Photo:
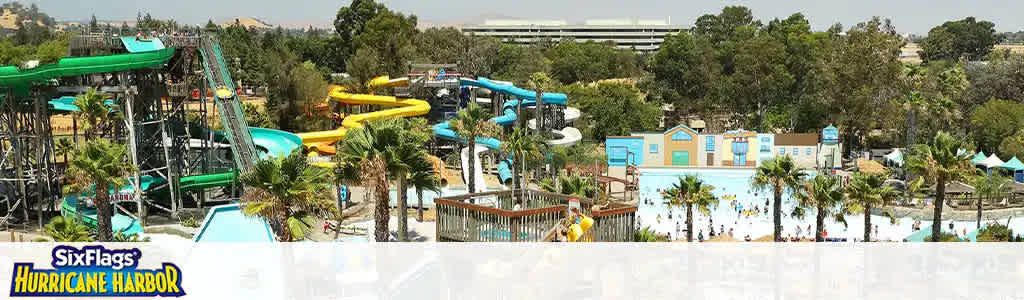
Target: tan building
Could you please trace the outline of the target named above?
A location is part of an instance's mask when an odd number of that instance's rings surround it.
[[[665,145],[664,162],[665,166],[697,166],[699,145],[698,138],[698,133],[694,130],[684,125],[679,125],[665,132],[663,136]]]
[[[799,167],[813,169],[817,167],[817,163],[818,135],[814,133],[801,134],[793,133],[787,134],[776,134],[774,142],[775,156],[790,156]]]
[[[723,135],[723,141],[722,150],[723,156],[721,160],[724,166],[756,167],[759,156],[758,147],[759,142],[757,132],[741,129],[726,131]]]

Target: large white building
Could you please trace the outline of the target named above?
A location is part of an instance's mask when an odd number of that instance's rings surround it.
[[[598,42],[613,41],[619,48],[630,49],[637,51],[656,51],[664,40],[665,35],[677,32],[685,28],[679,25],[670,25],[667,19],[603,19],[601,20],[588,20],[581,24],[570,24],[563,20],[486,20],[483,25],[466,25],[461,27],[462,33],[483,36],[496,37],[507,43],[529,44],[544,40],[555,40],[570,39],[579,42],[593,41]]]

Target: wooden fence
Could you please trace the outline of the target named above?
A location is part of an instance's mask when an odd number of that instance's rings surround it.
[[[565,217],[570,196],[533,190],[507,190],[438,198],[434,200],[437,214],[437,241],[490,242],[540,242],[556,223]],[[637,206],[625,204],[615,204],[593,211],[594,202],[591,198],[576,198],[580,200],[582,213],[594,217],[595,223],[584,237],[584,241],[609,242],[619,242],[632,241],[636,229],[634,225]],[[522,198],[519,209],[515,210],[515,200]]]

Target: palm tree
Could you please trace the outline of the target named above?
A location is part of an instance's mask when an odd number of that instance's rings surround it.
[[[544,123],[544,102],[543,95],[546,91],[551,90],[551,78],[542,72],[538,72],[531,74],[527,86],[535,91],[536,105],[537,135],[539,136]],[[519,113],[520,106],[517,106],[517,113]],[[521,106],[522,101],[518,102]]]
[[[411,168],[402,158],[412,152],[409,148],[423,148],[422,144],[410,145],[405,119],[383,119],[367,123],[361,128],[357,128],[348,132],[342,142],[338,144],[338,149],[335,159],[338,163],[335,172],[335,179],[339,184],[360,185],[367,187],[372,187],[372,196],[376,202],[374,211],[375,227],[375,239],[379,242],[386,242],[389,238],[388,222],[390,217],[389,212],[389,182],[394,179],[403,178]],[[399,185],[404,185],[404,180],[400,180]],[[404,186],[400,186],[400,190],[404,192]]]
[[[566,195],[572,195],[589,198],[593,198],[597,196],[598,190],[590,178],[577,175],[563,175],[558,177],[558,182],[556,183],[548,179],[542,180],[540,184],[541,188],[549,192],[558,193]]]
[[[665,196],[666,204],[670,206],[684,206],[686,211],[686,218],[685,222],[688,242],[693,242],[693,208],[696,207],[699,212],[706,216],[710,216],[711,209],[718,206],[720,200],[711,193],[713,186],[708,185],[696,176],[687,175],[678,178],[677,182],[673,183],[672,187],[666,190]]]
[[[983,200],[990,200],[1007,192],[1009,188],[1010,179],[1006,177],[995,174],[989,176],[981,175],[975,176],[972,181],[978,195],[977,208],[977,228],[981,229],[982,209],[982,204]]]
[[[658,235],[656,231],[650,228],[650,226],[646,226],[637,231],[634,237],[634,242],[665,242],[666,240]]]
[[[69,138],[63,137],[65,138],[60,138],[56,140],[54,145],[55,149],[55,154],[63,156],[63,160],[67,165],[68,161],[68,154],[74,152],[75,144]]]
[[[85,143],[83,147],[76,150],[72,160],[69,164],[65,174],[70,183],[65,187],[65,194],[81,194],[91,187],[95,194],[94,201],[97,207],[97,236],[99,241],[110,241],[113,233],[111,225],[112,209],[109,199],[110,188],[119,187],[125,183],[125,178],[136,170],[134,166],[126,162],[127,150],[123,144],[115,144],[105,139],[97,139]],[[78,209],[79,213],[83,207],[80,199]]]
[[[906,192],[908,196],[909,203],[913,204],[915,199],[915,195],[923,190],[924,181],[924,177],[917,177],[917,178],[906,183]]]
[[[872,241],[871,234],[872,230],[871,217],[871,210],[874,208],[882,208],[890,203],[899,197],[900,193],[890,186],[884,186],[885,177],[877,174],[866,174],[860,173],[855,176],[849,186],[846,187],[847,196],[850,201],[849,206],[851,212],[863,211],[864,215],[864,233],[863,237],[865,242]],[[892,213],[886,213],[892,219]]]
[[[815,242],[823,242],[824,223],[825,219],[830,217],[840,221],[845,224],[843,205],[844,197],[843,191],[840,186],[838,178],[833,176],[822,175],[804,183],[794,194],[799,204],[794,208],[792,215],[798,218],[804,217],[806,209],[816,209],[815,221],[816,223],[815,238]]]
[[[120,110],[114,105],[109,105],[105,103],[109,96],[100,92],[95,89],[90,88],[83,94],[78,95],[72,103],[78,107],[79,111],[73,112],[73,117],[82,120],[85,139],[89,140],[100,135],[103,129],[113,124],[120,118]]]
[[[242,211],[245,215],[260,217],[276,227],[279,240],[289,242],[305,239],[313,227],[314,217],[333,218],[337,211],[328,194],[330,190],[330,179],[328,170],[311,166],[300,150],[296,150],[288,156],[279,158],[262,159],[240,176],[240,182],[249,188],[241,199]]]
[[[941,218],[945,197],[945,187],[947,183],[964,179],[973,169],[970,160],[971,156],[965,151],[967,144],[961,140],[955,138],[945,132],[941,131],[935,135],[929,144],[918,144],[913,147],[911,152],[908,156],[907,165],[909,169],[934,183],[936,192],[933,213],[932,240],[936,242],[940,241],[941,225]]]
[[[434,172],[433,167],[429,161],[424,160],[420,161],[414,161],[411,166],[411,171],[408,177],[408,184],[416,190],[418,206],[417,207],[417,221],[424,222],[423,209],[423,191],[427,190],[439,193],[441,189],[441,182]]]
[[[796,166],[791,157],[787,155],[764,161],[761,166],[755,170],[755,174],[752,179],[752,188],[756,191],[764,191],[771,190],[773,193],[773,205],[774,241],[779,242],[783,241],[781,236],[782,232],[781,213],[782,196],[785,189],[795,190],[801,185],[806,175],[803,168]]]
[[[47,236],[51,238],[53,242],[89,242],[94,241],[90,238],[91,230],[86,226],[72,218],[60,216],[56,216],[47,223],[44,230]]]
[[[502,145],[504,153],[512,154],[510,158],[514,165],[512,166],[513,176],[513,184],[514,190],[520,190],[521,194],[520,198],[522,198],[523,189],[522,188],[523,180],[520,175],[524,174],[529,161],[535,160],[541,158],[540,147],[540,141],[530,134],[524,129],[518,127],[513,129],[512,133],[505,135]]]
[[[497,124],[489,121],[492,115],[475,103],[470,103],[466,109],[459,111],[455,119],[452,124],[452,128],[457,134],[461,136],[465,145],[469,150],[467,172],[470,174],[465,174],[471,192],[476,192],[475,177],[471,174],[475,171],[476,157],[474,153],[474,145],[477,137],[488,136],[495,136],[500,130]]]
[[[407,195],[406,194],[407,187],[411,181],[412,177],[419,177],[417,184],[432,185],[436,191],[439,184],[439,179],[433,174],[433,166],[428,158],[428,153],[422,146],[425,141],[418,141],[415,134],[411,134],[411,131],[406,131],[401,139],[392,143],[392,149],[394,149],[396,162],[396,167],[392,169],[394,178],[397,178],[397,184],[396,191],[398,211],[398,240],[403,242],[408,241]],[[420,200],[420,206],[422,206],[422,187],[417,187],[417,194]],[[421,207],[419,212],[422,212]]]

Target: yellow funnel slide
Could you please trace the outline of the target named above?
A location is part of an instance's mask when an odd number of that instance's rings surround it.
[[[430,106],[427,101],[415,99],[400,99],[395,97],[347,93],[344,88],[336,88],[329,93],[329,98],[340,103],[359,105],[363,104],[396,107],[379,111],[349,115],[343,119],[341,128],[324,131],[301,133],[296,134],[301,138],[304,145],[309,150],[324,154],[331,154],[335,153],[334,143],[343,139],[348,130],[362,127],[364,122],[395,117],[410,117],[424,115],[429,112]],[[367,85],[371,89],[408,85],[408,78],[389,79],[386,75],[372,79]]]

